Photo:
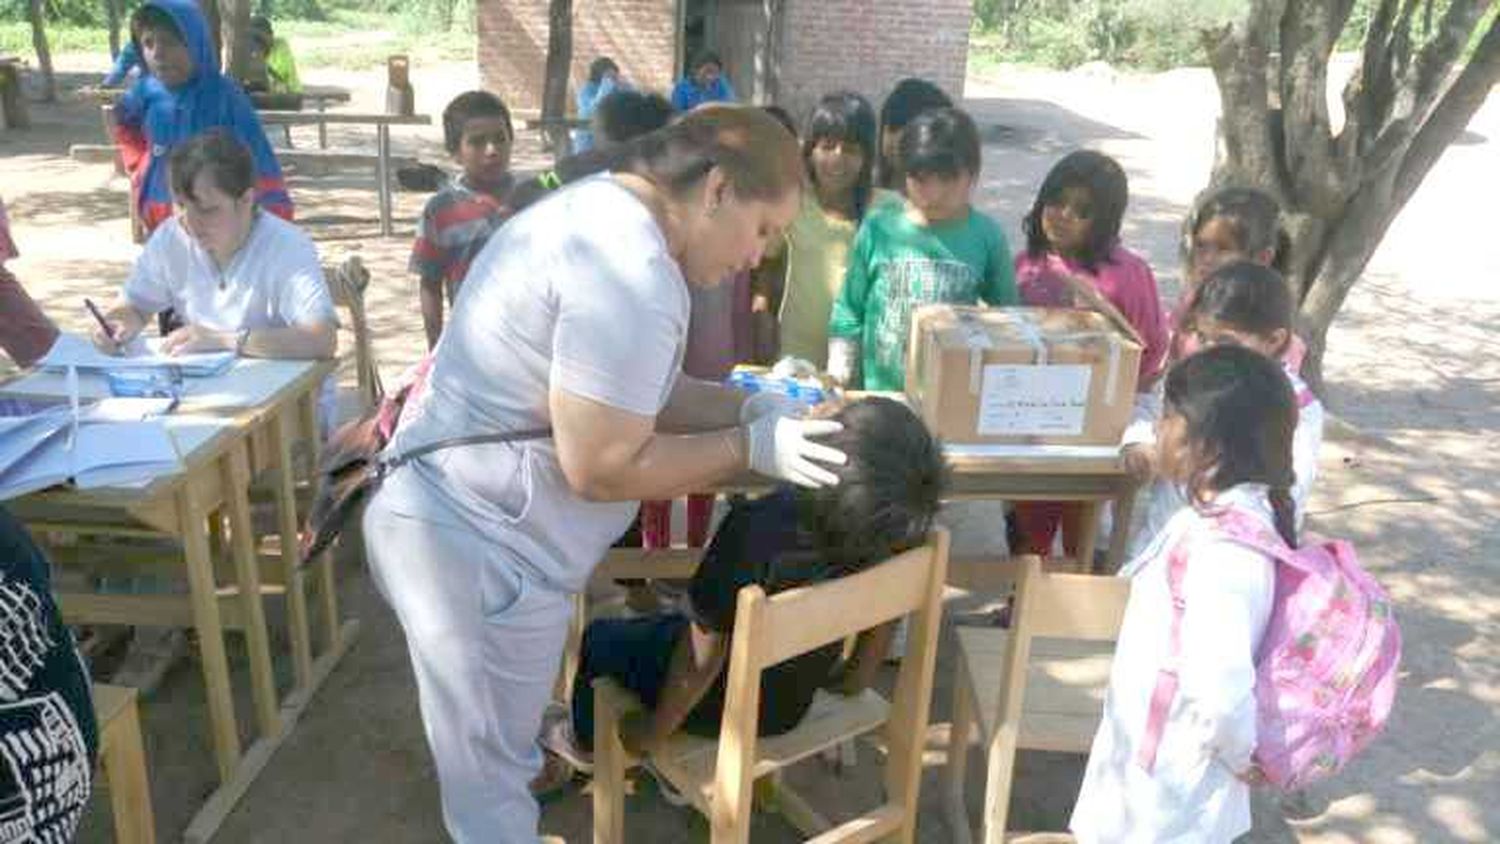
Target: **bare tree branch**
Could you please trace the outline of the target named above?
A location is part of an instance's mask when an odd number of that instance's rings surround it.
[[[1223,163],[1236,171],[1228,174],[1216,166],[1215,177],[1221,180],[1263,185],[1279,198],[1287,192],[1272,139],[1267,71],[1269,40],[1265,18],[1252,12],[1243,22],[1206,31],[1202,35],[1205,50],[1218,83],[1221,97],[1220,137],[1224,148]],[[1253,5],[1257,9],[1278,4],[1258,0]]]
[[[1389,102],[1389,90],[1392,84],[1387,57],[1389,39],[1399,0],[1380,0],[1367,27],[1359,70],[1351,76],[1343,93],[1346,121],[1340,137],[1342,151],[1347,155],[1351,152],[1363,152],[1378,131],[1383,118],[1380,105]]]
[[[1456,62],[1463,53],[1472,34],[1493,0],[1453,0],[1440,21],[1437,33],[1423,46],[1411,68],[1409,83],[1418,104],[1429,102],[1447,80]]]
[[[1325,216],[1337,213],[1351,188],[1347,187],[1359,158],[1338,159],[1335,155],[1327,104],[1327,66],[1334,44],[1352,8],[1350,0],[1331,3],[1318,0],[1290,0],[1283,12],[1279,28],[1281,52],[1279,87],[1283,114],[1281,150],[1292,189],[1301,204],[1313,213]]]
[[[1445,149],[1458,137],[1484,102],[1490,91],[1500,80],[1500,15],[1491,20],[1489,28],[1478,45],[1472,57],[1437,104],[1432,108],[1429,118],[1417,133],[1395,179],[1394,197],[1398,207],[1407,201]]]

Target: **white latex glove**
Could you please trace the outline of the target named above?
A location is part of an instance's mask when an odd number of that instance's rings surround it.
[[[836,337],[829,340],[827,373],[839,384],[846,387],[851,386],[856,373],[859,354],[859,342],[853,339]]]
[[[842,451],[808,439],[841,431],[843,424],[830,420],[803,420],[767,414],[748,426],[749,465],[752,470],[766,476],[813,488],[838,485],[840,479],[823,464],[841,466],[847,462],[847,456]]]
[[[806,408],[803,404],[781,393],[767,391],[751,394],[740,407],[739,420],[741,425],[747,425],[763,417],[770,415],[790,417],[800,417]]]

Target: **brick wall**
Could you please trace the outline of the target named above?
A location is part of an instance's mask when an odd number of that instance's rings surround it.
[[[853,90],[869,98],[878,111],[881,101],[899,79],[916,75],[935,82],[957,100],[962,97],[972,13],[972,0],[784,0],[777,100],[803,122],[820,96],[839,90]]]
[[[589,63],[601,55],[609,56],[620,66],[625,77],[636,86],[666,92],[673,82],[676,54],[676,0],[575,0],[571,97],[586,77]],[[547,0],[476,0],[477,57],[483,87],[500,95],[513,109],[530,110],[540,109],[548,37]]]

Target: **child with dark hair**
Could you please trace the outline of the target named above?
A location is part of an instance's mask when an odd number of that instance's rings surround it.
[[[850,404],[834,417],[845,427],[825,440],[848,454],[848,463],[837,470],[840,484],[817,491],[784,487],[763,497],[736,503],[722,522],[692,580],[687,610],[638,618],[596,620],[586,630],[571,699],[571,718],[558,706],[544,726],[543,744],[581,770],[590,770],[594,737],[593,680],[609,676],[640,697],[651,715],[629,725],[623,738],[631,752],[647,751],[679,730],[712,737],[718,734],[725,693],[724,676],[739,589],[756,584],[771,593],[854,574],[925,541],[940,504],[947,476],[940,445],[908,406],[888,399],[872,398]],[[793,730],[805,715],[817,689],[831,686],[848,695],[865,689],[886,649],[892,624],[862,634],[853,659],[840,667],[841,642],[781,663],[762,675],[760,730],[764,736]]]
[[[954,107],[952,99],[936,85],[924,79],[909,77],[898,82],[883,104],[880,112],[877,181],[879,187],[889,191],[904,192],[905,186],[900,167],[901,140],[906,126],[922,113],[934,109]]]
[[[469,91],[454,98],[442,112],[445,146],[462,169],[449,186],[432,197],[423,209],[409,265],[419,279],[419,293],[424,329],[429,349],[435,345],[443,329],[445,300],[451,307],[471,262],[510,213],[503,201],[513,182],[509,168],[514,134],[509,110],[499,98],[485,91]]]
[[[768,317],[757,324],[758,347],[770,350],[764,357],[789,356],[807,360],[821,369],[826,368],[829,320],[834,302],[845,277],[851,244],[873,197],[872,173],[876,154],[876,118],[871,104],[857,93],[843,92],[822,97],[809,119],[802,147],[811,189],[805,192],[801,211],[787,233],[785,248],[770,253],[762,268],[773,266],[781,270],[777,277],[757,270],[756,304]]]
[[[576,93],[576,116],[581,120],[592,120],[601,104],[613,93],[629,90],[621,80],[619,67],[610,57],[600,56],[590,63],[587,79]],[[595,145],[594,129],[577,129],[572,132],[572,148],[574,152],[586,152]]]
[[[1279,204],[1272,196],[1256,188],[1230,186],[1213,192],[1197,206],[1187,222],[1188,235],[1184,244],[1185,268],[1183,288],[1171,315],[1171,326],[1174,333],[1170,358],[1178,361],[1184,354],[1181,345],[1181,327],[1191,305],[1194,292],[1202,281],[1218,267],[1235,260],[1247,260],[1271,268],[1284,276],[1291,241],[1281,223]],[[1290,369],[1299,370],[1305,353],[1305,345],[1294,334],[1287,345],[1284,360]]]
[[[264,91],[275,94],[299,94],[303,89],[297,70],[294,56],[286,39],[276,35],[270,19],[261,15],[255,15],[250,20],[250,71],[245,81],[246,89],[254,91]]]
[[[1016,277],[1022,303],[1038,307],[1081,307],[1074,287],[1091,287],[1121,314],[1144,342],[1137,381],[1138,405],[1150,403],[1154,387],[1164,368],[1169,337],[1154,275],[1146,261],[1120,243],[1120,231],[1128,200],[1128,183],[1124,171],[1114,159],[1096,151],[1084,150],[1066,155],[1048,172],[1022,225],[1027,239],[1026,251],[1016,257]],[[1083,524],[1081,505],[1061,502],[1020,502],[1014,509],[1022,553],[1049,554],[1060,525],[1065,554],[1076,556],[1081,536],[1095,526]],[[1127,452],[1127,468],[1143,480],[1149,474],[1147,462]]]
[[[997,222],[971,206],[972,192],[980,170],[980,147],[975,124],[964,111],[944,108],[923,113],[903,130],[901,152],[907,197],[905,202],[881,202],[869,210],[856,235],[842,289],[835,301],[829,323],[828,373],[843,384],[854,385],[858,365],[865,390],[902,391],[912,311],[927,304],[1014,305],[1017,300],[1010,248]]]
[[[1272,612],[1276,586],[1276,563],[1260,551],[1228,539],[1211,525],[1214,514],[1227,510],[1274,530],[1293,549],[1298,545],[1291,489],[1294,482],[1293,441],[1297,410],[1292,390],[1279,366],[1261,354],[1237,345],[1224,345],[1188,357],[1167,374],[1157,451],[1163,477],[1181,488],[1189,505],[1172,517],[1156,540],[1121,573],[1131,579],[1130,595],[1116,647],[1102,720],[1095,737],[1069,828],[1080,843],[1160,841],[1229,842],[1251,830],[1249,784],[1254,778],[1252,755],[1257,743],[1254,661]],[[1176,691],[1150,769],[1138,761],[1148,747],[1147,724],[1164,666],[1175,652]],[[1173,630],[1174,592],[1169,580],[1176,565],[1182,570],[1180,630]]]
[[[1318,470],[1318,455],[1322,442],[1325,414],[1322,404],[1293,369],[1287,366],[1283,357],[1292,340],[1293,303],[1288,284],[1274,269],[1249,261],[1236,261],[1219,266],[1200,284],[1181,328],[1184,354],[1190,355],[1202,349],[1224,345],[1242,346],[1280,363],[1296,398],[1298,415],[1292,451],[1295,479],[1289,491],[1296,510],[1296,521],[1299,525]],[[1132,541],[1132,551],[1143,551],[1179,509],[1189,504],[1178,486],[1160,477],[1153,482],[1143,525]],[[1154,449],[1155,434],[1138,421],[1126,432],[1126,448],[1148,453]]]
[[[256,204],[289,221],[294,212],[279,165],[251,102],[239,85],[221,71],[217,52],[206,22],[195,0],[151,0],[137,9],[131,20],[132,41],[148,69],[116,103],[113,113],[115,139],[130,177],[139,218],[146,235],[173,215],[167,160],[173,150],[184,142],[211,129],[225,129],[250,151],[254,161]]]
[[[690,73],[677,82],[671,94],[672,105],[679,112],[686,112],[704,103],[715,102],[734,102],[737,98],[734,90],[724,71],[723,62],[716,52],[705,50],[697,55],[690,66]]]
[[[593,113],[593,138],[600,146],[620,144],[660,128],[668,123],[674,115],[671,104],[659,94],[629,90],[616,90],[600,101]]]

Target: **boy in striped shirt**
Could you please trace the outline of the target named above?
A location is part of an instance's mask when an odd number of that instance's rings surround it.
[[[472,260],[510,213],[502,201],[513,182],[509,169],[514,133],[508,109],[499,98],[483,90],[461,93],[444,109],[443,122],[446,147],[463,170],[448,186],[431,198],[423,210],[409,268],[419,276],[421,312],[429,350],[435,345],[443,328],[445,300],[451,306]]]

